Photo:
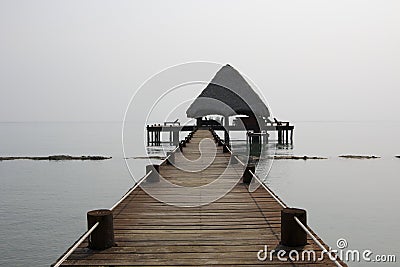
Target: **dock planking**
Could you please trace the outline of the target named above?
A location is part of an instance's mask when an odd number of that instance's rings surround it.
[[[108,249],[98,251],[89,249],[87,239],[63,262],[62,266],[201,266],[218,265],[222,266],[239,265],[253,266],[258,265],[325,266],[336,266],[325,253],[323,261],[280,261],[275,254],[273,260],[259,261],[256,253],[267,245],[269,250],[279,248],[281,224],[281,213],[282,207],[262,186],[253,192],[249,192],[246,184],[239,181],[230,192],[214,202],[203,206],[193,207],[176,207],[158,201],[149,195],[139,187],[134,191],[114,209],[114,232],[116,245]],[[222,148],[213,144],[216,154],[206,152],[202,154],[202,159],[209,157],[214,157],[210,166],[199,172],[186,172],[171,165],[164,164],[160,166],[160,174],[166,179],[175,184],[190,187],[195,187],[207,184],[214,181],[225,170],[230,158],[229,153],[223,153]],[[183,149],[183,155],[194,164],[201,164],[195,161],[200,157],[199,144],[204,138],[213,138],[209,130],[198,130],[190,141]],[[309,237],[308,243],[302,250],[314,250],[318,256],[322,249]],[[242,167],[238,166],[228,175],[240,177],[242,173]],[[317,237],[320,242],[327,248],[321,239]],[[176,161],[183,160],[177,156]],[[165,189],[159,187],[160,193]]]

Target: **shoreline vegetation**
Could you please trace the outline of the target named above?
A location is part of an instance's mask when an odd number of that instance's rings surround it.
[[[34,160],[41,161],[39,160],[56,161],[69,161],[73,160],[90,161],[94,161],[107,160],[113,158],[110,156],[101,156],[95,155],[96,156],[87,155],[89,156],[82,155],[84,156],[60,155],[51,155],[49,156],[0,156],[0,161],[23,160]],[[303,155],[305,156],[287,155],[275,155],[272,159],[279,160],[323,160],[328,159],[327,157],[315,156],[311,156]],[[340,155],[339,158],[348,159],[380,159],[380,156],[370,155]],[[166,158],[163,156],[135,156],[131,157],[127,157],[123,159],[154,159],[163,160]],[[395,155],[394,158],[400,158],[400,155]],[[273,157],[267,157],[270,159]]]
[[[312,160],[310,159],[316,160],[327,159],[326,157],[312,156],[305,156],[307,155],[302,156],[286,155],[275,155],[273,158],[276,160]]]
[[[270,156],[266,158],[268,159],[283,160],[324,160],[328,159],[327,157],[317,156],[311,156],[303,155],[305,156],[289,155],[273,155],[275,156]],[[339,158],[354,159],[377,159],[381,158],[380,156],[370,155],[340,155]],[[162,156],[135,156],[133,157],[127,157],[123,159],[156,159],[163,160],[166,158]],[[395,156],[395,157],[400,158],[400,154],[399,156]],[[259,157],[255,157],[255,158],[260,159]]]
[[[127,157],[123,159],[156,159],[163,160],[167,157],[162,156],[158,156],[154,155],[156,156],[141,156]]]
[[[81,156],[61,155],[51,155],[49,156],[16,156],[4,157],[0,157],[0,161],[19,160],[40,160],[57,161],[78,160],[85,161],[90,160],[94,161],[111,159],[113,157],[101,156]]]
[[[381,157],[373,155],[345,155],[341,155],[338,157],[342,158],[351,159],[376,159],[381,158]]]

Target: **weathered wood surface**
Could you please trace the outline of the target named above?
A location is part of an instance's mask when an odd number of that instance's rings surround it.
[[[156,201],[139,187],[114,210],[114,222],[116,246],[102,251],[94,251],[87,248],[87,242],[84,242],[62,265],[89,266],[172,266],[249,265],[336,266],[326,255],[323,261],[313,262],[308,261],[292,262],[286,262],[278,261],[275,254],[273,260],[259,261],[256,253],[267,245],[270,251],[279,245],[280,237],[280,213],[282,208],[277,202],[266,190],[261,187],[251,194],[244,183],[239,182],[229,193],[215,202],[204,206],[187,208],[172,206]],[[188,173],[169,165],[160,165],[160,173],[167,179],[176,184],[188,186],[196,186],[203,185],[212,181],[225,169],[229,161],[230,155],[222,152],[222,147],[217,147],[216,158],[208,168],[198,173]],[[200,130],[194,134],[192,141],[183,149],[184,156],[191,160],[199,158],[198,144],[204,138],[212,138],[210,131]],[[304,249],[314,249],[318,254],[321,250],[310,237]],[[204,153],[202,157],[206,157],[214,153]],[[236,175],[240,175],[240,165]],[[178,156],[175,161],[180,161]]]

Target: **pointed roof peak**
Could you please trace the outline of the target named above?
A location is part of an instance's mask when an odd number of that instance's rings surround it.
[[[270,112],[261,99],[237,70],[229,64],[225,64],[215,75],[207,86],[198,97],[191,105],[186,112],[188,117],[195,118],[216,114],[225,116],[242,115],[268,117]]]

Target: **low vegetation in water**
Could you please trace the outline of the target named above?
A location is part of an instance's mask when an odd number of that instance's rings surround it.
[[[319,159],[327,159],[326,157],[312,156],[305,156],[307,155],[302,156],[286,155],[276,155],[275,154],[274,159],[279,160],[290,160],[288,159],[296,160],[302,160]]]
[[[341,155],[338,157],[342,158],[353,159],[375,159],[380,158],[379,156],[371,155]]]
[[[18,156],[4,157],[0,157],[0,161],[11,160],[43,160],[56,161],[77,160],[105,160],[110,159],[113,157],[99,156],[81,156],[61,155],[51,155],[49,156]]]
[[[141,156],[127,157],[123,159],[156,159],[163,160],[166,158],[163,156],[151,155],[153,156]]]

